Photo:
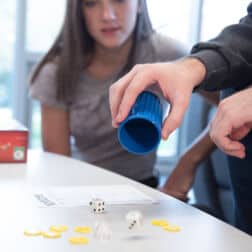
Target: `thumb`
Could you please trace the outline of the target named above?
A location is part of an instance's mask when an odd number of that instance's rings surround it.
[[[162,134],[162,138],[165,139],[167,139],[170,134],[176,129],[178,128],[181,123],[187,107],[188,106],[188,102],[183,101],[183,102],[176,101],[172,106],[171,104],[171,109],[168,115],[163,124]]]

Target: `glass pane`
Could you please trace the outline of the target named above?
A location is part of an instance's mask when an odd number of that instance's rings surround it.
[[[28,0],[27,23],[27,50],[28,54],[32,53],[36,53],[43,54],[48,50],[54,41],[60,30],[63,20],[66,0],[42,0],[44,1],[36,0]],[[32,121],[30,138],[31,148],[41,148],[41,122],[40,107],[38,101],[32,101]],[[32,64],[36,64],[36,62],[32,62]]]
[[[191,0],[176,0],[178,1],[170,0],[147,0],[149,13],[155,30],[168,36],[170,36],[181,41],[186,44],[189,40],[190,36],[189,32],[191,28],[189,27],[190,23],[191,6],[192,2]]]
[[[10,0],[8,1],[0,1],[0,32],[1,36],[0,37],[0,70],[0,108],[9,114],[11,113],[10,111],[11,99],[11,93],[12,83],[11,83],[13,67],[14,50],[15,36],[15,20],[16,0]]]
[[[28,52],[46,52],[52,44],[60,30],[64,15],[65,7],[65,0],[42,0],[44,1],[38,0],[28,0],[27,25],[27,48]]]
[[[205,0],[203,7],[202,24],[201,39],[204,40],[210,39],[218,35],[225,26],[233,24],[238,23],[241,18],[246,15],[247,6],[252,1],[248,0],[235,0],[231,1],[227,0]]]

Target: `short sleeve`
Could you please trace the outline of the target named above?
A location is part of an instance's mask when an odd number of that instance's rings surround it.
[[[135,63],[138,64],[150,63],[161,62],[173,61],[183,57],[187,55],[189,51],[183,44],[174,39],[155,32],[148,38],[137,45],[137,50],[136,59]]]
[[[39,100],[41,103],[52,107],[64,109],[67,109],[67,105],[63,102],[58,101],[56,97],[56,71],[57,67],[55,63],[46,63],[41,69],[37,77],[34,82],[30,85],[29,94],[32,98]]]
[[[183,57],[187,55],[189,51],[182,43],[170,37],[155,33],[152,37],[151,39],[154,52],[154,56],[156,57],[155,61],[164,62],[169,61],[173,61]]]

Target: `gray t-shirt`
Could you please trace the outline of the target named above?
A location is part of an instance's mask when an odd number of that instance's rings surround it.
[[[56,98],[55,72],[57,67],[55,63],[47,63],[41,70],[36,80],[30,88],[30,94],[33,98],[37,99],[43,104],[61,109],[68,110],[70,115],[70,129],[73,140],[72,149],[72,156],[136,180],[142,180],[152,176],[157,153],[154,152],[150,154],[141,156],[130,154],[121,147],[118,141],[116,129],[112,128],[108,97],[109,87],[114,81],[118,79],[118,73],[107,80],[97,80],[84,72],[81,77],[79,82],[71,105],[58,102]],[[174,40],[154,33],[150,39],[143,41],[137,49],[136,63],[148,63],[174,60],[185,55],[185,49]]]

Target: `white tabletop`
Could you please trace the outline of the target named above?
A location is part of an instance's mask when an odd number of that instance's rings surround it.
[[[0,171],[0,247],[1,251],[49,252],[84,251],[114,251],[118,252],[161,251],[183,251],[217,252],[252,251],[252,238],[246,234],[200,211],[164,194],[118,175],[106,171],[100,168],[69,158],[57,155],[30,150],[27,164],[0,164]],[[36,206],[27,193],[32,186],[59,186],[110,185],[129,184],[161,202],[158,204],[133,206],[111,206],[106,213],[99,215],[92,214],[87,207],[57,208],[40,208]],[[110,241],[104,243],[97,240],[91,234],[85,235],[89,240],[89,244],[76,246],[69,244],[68,238],[74,234],[72,230],[75,226],[82,225],[93,227],[96,220],[105,220],[110,226],[113,233]],[[42,237],[27,237],[23,235],[23,230],[29,226],[47,227],[58,224],[68,226],[70,230],[64,234],[62,238],[50,240]],[[125,218],[127,211],[138,209],[144,214],[144,226],[137,232],[128,230]],[[165,219],[180,226],[182,230],[176,233],[165,232],[160,228],[150,225],[151,219]]]

